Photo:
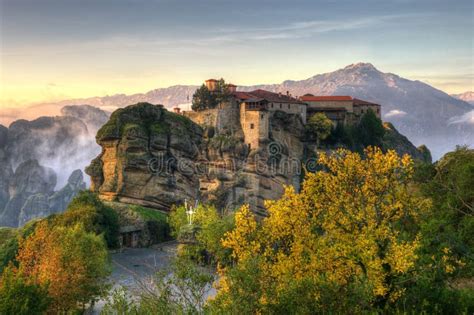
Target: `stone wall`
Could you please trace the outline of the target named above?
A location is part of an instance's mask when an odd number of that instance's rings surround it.
[[[237,132],[240,128],[239,119],[239,106],[233,99],[232,101],[219,104],[217,108],[204,110],[200,111],[186,111],[182,114],[187,117],[199,125],[204,126],[211,126],[215,128],[218,133],[228,130],[233,133],[233,132]]]

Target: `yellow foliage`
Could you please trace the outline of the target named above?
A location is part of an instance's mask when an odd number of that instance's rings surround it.
[[[391,279],[412,272],[416,258],[415,252],[419,245],[418,239],[407,239],[403,230],[418,219],[420,212],[429,206],[428,201],[412,195],[407,185],[413,171],[413,162],[409,156],[400,157],[393,151],[383,152],[377,148],[368,148],[363,159],[359,154],[341,149],[330,155],[321,155],[319,161],[323,171],[307,175],[300,194],[288,187],[280,200],[266,202],[268,216],[259,225],[246,205],[236,213],[236,228],[227,234],[221,244],[232,249],[238,267],[257,255],[262,257],[259,268],[263,273],[261,281],[276,284],[277,290],[283,290],[293,281],[301,279],[311,279],[313,283],[329,283],[344,287],[356,282],[364,283],[374,298],[382,298],[393,301],[401,297],[404,292]],[[261,299],[265,303],[273,297],[264,295]],[[227,291],[233,289],[226,283]],[[318,297],[319,293],[315,291],[314,296]]]

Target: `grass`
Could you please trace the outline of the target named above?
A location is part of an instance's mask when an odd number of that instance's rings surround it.
[[[142,219],[149,221],[159,221],[166,222],[167,220],[167,215],[157,210],[152,209],[139,206],[135,206],[131,207],[131,210],[134,211],[139,214]]]

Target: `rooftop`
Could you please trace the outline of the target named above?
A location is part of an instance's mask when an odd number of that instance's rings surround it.
[[[300,96],[300,100],[306,102],[314,102],[335,101],[351,101],[356,105],[376,105],[381,106],[378,104],[358,99],[351,96],[315,96],[311,94],[307,94],[301,97]]]
[[[260,89],[248,92],[243,92],[239,91],[232,93],[235,97],[242,100],[257,99],[264,99],[270,102],[279,102],[299,104],[303,104],[305,103],[289,95],[284,94],[280,93],[276,93]]]

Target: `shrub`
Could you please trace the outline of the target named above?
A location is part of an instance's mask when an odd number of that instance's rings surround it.
[[[72,226],[78,223],[82,223],[87,231],[97,234],[103,234],[105,240],[109,248],[115,248],[118,246],[119,226],[118,215],[113,209],[105,205],[97,196],[97,195],[89,191],[81,192],[72,200],[67,209],[63,214],[57,216],[55,224],[67,226]]]

